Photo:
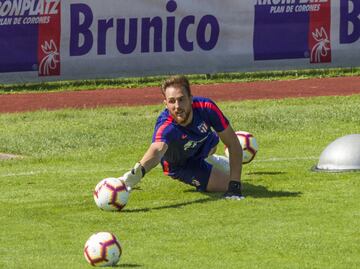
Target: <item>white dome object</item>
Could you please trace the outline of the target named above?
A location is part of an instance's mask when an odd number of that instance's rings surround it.
[[[360,134],[351,134],[339,138],[329,144],[321,154],[317,165],[314,170],[321,171],[338,172],[354,170],[360,170]]]

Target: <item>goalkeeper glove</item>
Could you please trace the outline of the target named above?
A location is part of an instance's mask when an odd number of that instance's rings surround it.
[[[224,194],[224,198],[226,199],[233,200],[241,200],[245,198],[242,194],[241,189],[241,183],[238,181],[231,180],[229,183],[227,192]]]
[[[124,181],[127,187],[128,191],[132,191],[131,190],[134,186],[140,182],[141,178],[143,178],[146,172],[144,167],[139,162],[135,164],[134,168],[130,171],[124,174],[120,179]]]

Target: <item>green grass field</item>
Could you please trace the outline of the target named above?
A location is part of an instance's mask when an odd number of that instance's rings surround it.
[[[91,268],[84,259],[83,248],[88,236],[99,231],[110,231],[118,236],[124,249],[118,268],[197,268],[267,268],[332,268],[341,269],[360,268],[360,174],[355,172],[341,173],[317,173],[311,171],[323,149],[336,138],[353,133],[360,133],[360,95],[345,97],[327,97],[218,103],[236,130],[250,131],[256,136],[260,149],[254,161],[243,168],[243,176],[245,201],[224,201],[219,194],[197,193],[190,187],[165,177],[159,168],[155,168],[131,194],[129,203],[121,213],[100,212],[92,198],[93,187],[103,178],[122,175],[139,159],[150,143],[154,122],[162,106],[111,108],[87,110],[68,110],[14,114],[0,114],[0,152],[23,155],[23,159],[0,161],[1,204],[0,211],[0,268],[72,269]]]

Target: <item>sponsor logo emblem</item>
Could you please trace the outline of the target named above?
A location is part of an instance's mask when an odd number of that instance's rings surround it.
[[[257,0],[255,7],[254,40],[253,42],[254,56],[255,61],[264,60],[289,59],[303,59],[308,58],[310,63],[326,63],[331,62],[331,40],[330,36],[331,28],[331,0],[319,0],[315,1],[303,0]]]
[[[197,125],[198,130],[202,133],[206,133],[208,131],[208,127],[206,123],[204,122],[202,122],[198,127]]]
[[[195,148],[198,143],[199,142],[193,141],[188,141],[184,146],[184,150],[186,151],[190,149]]]
[[[57,69],[57,67],[60,61],[59,56],[59,52],[55,43],[51,38],[50,42],[45,41],[45,42],[41,47],[43,54],[45,55],[40,62],[39,67],[39,75],[42,76],[47,76],[51,75],[52,71]]]
[[[53,76],[60,75],[60,44],[61,22],[61,4],[60,0],[2,0],[0,3],[0,35],[3,41],[0,53],[0,72],[37,72],[39,76]]]
[[[209,134],[207,135],[203,138],[202,139],[197,141],[193,141],[189,140],[184,146],[184,151],[188,151],[187,150],[195,148],[197,145],[203,143],[209,136]]]
[[[315,32],[312,32],[312,35],[315,41],[315,43],[312,48],[311,53],[311,63],[318,63],[322,62],[322,59],[327,57],[331,50],[330,45],[330,41],[328,37],[328,35],[326,31],[322,26],[319,31],[318,27],[317,29],[316,27]]]

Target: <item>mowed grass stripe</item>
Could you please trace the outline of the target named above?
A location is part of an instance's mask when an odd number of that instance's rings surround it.
[[[103,170],[103,171],[96,169],[97,170],[87,169],[75,169],[71,170],[67,169],[66,171],[57,169],[38,170],[32,171],[25,171],[14,173],[4,174],[0,174],[0,178],[3,177],[25,176],[29,176],[41,174],[57,174],[61,173],[68,174],[75,174],[87,172],[86,173],[98,172],[100,171],[106,173],[118,173],[122,171],[126,171],[130,168],[128,167],[118,167],[117,169],[109,170],[111,169]],[[291,161],[314,160],[318,160],[319,156],[311,156],[307,157],[298,157],[280,158],[258,159],[251,161],[255,163],[260,162],[286,162]],[[159,164],[156,168],[161,169],[160,165]],[[217,152],[222,155],[224,154],[219,152]]]

